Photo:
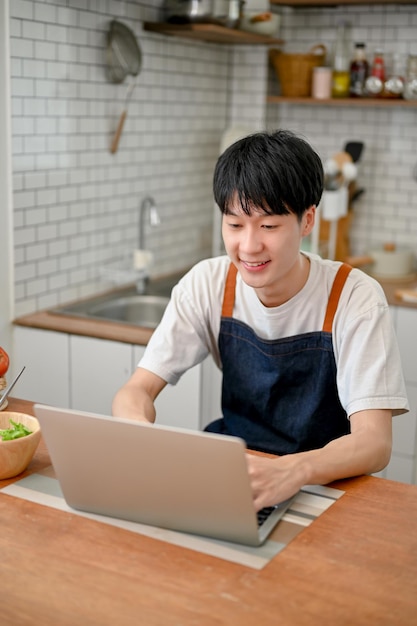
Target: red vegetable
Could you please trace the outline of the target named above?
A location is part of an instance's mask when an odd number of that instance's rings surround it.
[[[9,357],[5,350],[4,349],[0,347],[0,376],[4,376],[4,375],[7,371],[9,367]]]

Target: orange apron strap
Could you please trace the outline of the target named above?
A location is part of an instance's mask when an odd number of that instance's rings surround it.
[[[323,332],[332,332],[333,321],[338,305],[341,293],[345,284],[347,278],[352,268],[352,267],[345,263],[343,263],[336,274],[330,294],[323,326]]]
[[[226,279],[225,286],[222,309],[222,317],[232,317],[235,298],[235,289],[237,270],[236,266],[232,262],[229,267]]]

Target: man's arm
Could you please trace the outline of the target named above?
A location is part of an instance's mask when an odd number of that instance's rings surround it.
[[[154,422],[156,416],[154,402],[158,395],[166,385],[166,381],[155,374],[143,368],[138,367],[126,384],[120,388],[113,399],[112,408],[112,413],[114,416],[143,421]]]
[[[392,444],[392,410],[379,409],[360,411],[350,416],[351,433],[334,440],[320,449],[272,458],[268,458],[248,454],[247,459],[256,510],[284,500],[292,496],[306,484],[326,484],[339,479],[377,472],[384,468],[390,460]]]

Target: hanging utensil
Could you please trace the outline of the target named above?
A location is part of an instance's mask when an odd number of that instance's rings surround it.
[[[132,30],[117,20],[112,20],[107,37],[107,64],[106,71],[107,77],[110,82],[117,83],[123,82],[127,75],[137,76],[141,70],[142,62],[142,57],[141,50],[135,35]]]
[[[23,367],[14,379],[7,387],[4,392],[0,396],[0,410],[1,408],[5,402],[8,396],[23,372],[25,368],[25,366],[23,366]]]
[[[136,38],[132,30],[117,20],[112,20],[107,39],[107,62],[106,73],[109,81],[115,83],[122,83],[128,75],[137,77],[140,72],[142,65],[142,53]],[[127,91],[124,109],[120,117],[119,122],[110,148],[111,154],[117,151],[119,142],[127,114],[127,109],[136,81],[133,81],[129,86]]]
[[[127,114],[127,110],[129,101],[135,85],[131,83],[128,88],[125,103],[125,107],[119,119],[119,122],[113,138],[111,146],[110,151],[113,155],[117,151],[120,138],[123,128]]]
[[[358,162],[361,156],[364,149],[364,143],[359,141],[350,141],[345,144],[344,148],[344,152],[348,153],[351,157],[354,163]]]

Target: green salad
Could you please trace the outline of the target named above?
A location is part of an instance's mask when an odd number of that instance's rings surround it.
[[[28,435],[33,432],[25,426],[25,425],[21,423],[17,423],[10,419],[11,426],[7,429],[0,429],[0,438],[4,441],[12,440],[20,438]]]

